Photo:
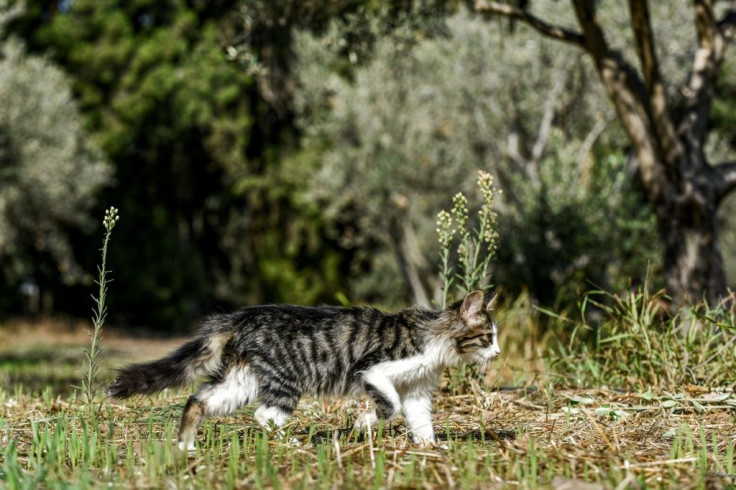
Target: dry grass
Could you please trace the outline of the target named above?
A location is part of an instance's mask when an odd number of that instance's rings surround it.
[[[401,418],[370,438],[351,432],[352,418],[366,407],[367,400],[303,400],[283,435],[263,433],[254,422],[252,407],[206,423],[200,434],[198,452],[185,456],[171,444],[187,393],[178,391],[123,403],[104,401],[90,419],[75,396],[63,397],[60,390],[47,389],[40,395],[6,384],[9,363],[2,362],[0,402],[0,485],[23,487],[96,486],[195,488],[230,487],[331,488],[337,487],[410,488],[487,488],[491,487],[620,488],[653,487],[733,488],[736,483],[734,449],[736,430],[736,396],[731,389],[688,385],[627,392],[604,388],[570,390],[558,386],[544,371],[541,345],[534,345],[525,334],[506,347],[509,354],[485,373],[482,385],[461,372],[450,373],[435,400],[435,426],[442,446],[425,449],[411,444]],[[81,346],[87,340],[83,329],[46,324],[39,326],[25,324],[2,330],[7,341],[0,351],[2,360],[19,351],[25,355],[77,350],[76,376],[82,360]],[[179,341],[142,340],[107,331],[103,343],[107,350],[106,365],[157,357]],[[40,355],[35,365],[40,372],[54,373],[58,357]]]

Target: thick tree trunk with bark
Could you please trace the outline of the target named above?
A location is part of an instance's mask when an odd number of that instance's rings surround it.
[[[714,304],[726,291],[726,281],[720,251],[718,247],[716,215],[718,202],[711,185],[703,183],[701,186],[689,185],[675,192],[655,209],[662,245],[666,288],[677,302],[696,302],[704,300]]]
[[[675,121],[669,109],[664,82],[661,77],[655,48],[648,0],[629,0],[629,9],[639,69],[629,64],[621,54],[609,47],[603,29],[596,16],[595,0],[570,0],[581,32],[553,25],[533,15],[527,10],[504,3],[486,0],[476,0],[475,7],[478,12],[508,16],[528,24],[545,36],[578,46],[588,53],[622,125],[631,140],[638,163],[638,176],[656,216],[663,250],[665,283],[675,302],[706,300],[715,304],[726,292],[726,283],[720,251],[718,247],[716,213],[723,198],[736,187],[736,162],[710,166],[704,154],[708,121],[716,84],[726,47],[733,37],[736,24],[736,2],[730,2],[721,19],[715,19],[714,0],[693,0],[693,12],[698,38],[690,78],[680,91],[685,97],[685,112],[680,121]]]

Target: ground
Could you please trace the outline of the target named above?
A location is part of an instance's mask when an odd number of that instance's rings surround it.
[[[30,323],[18,322],[5,325],[0,355],[0,483],[13,487],[97,486],[193,488],[227,487],[332,488],[439,488],[540,487],[578,489],[657,487],[735,488],[734,451],[736,431],[736,396],[731,389],[684,385],[673,391],[659,389],[631,391],[602,386],[571,389],[550,380],[534,348],[505,349],[522,362],[506,357],[483,374],[460,369],[448,373],[435,399],[435,425],[440,441],[437,447],[419,447],[410,442],[401,417],[367,438],[351,431],[354,416],[367,407],[367,400],[303,400],[283,434],[265,433],[253,422],[253,407],[247,407],[230,416],[209,420],[200,431],[196,453],[180,453],[174,446],[176,428],[188,391],[178,390],[122,402],[99,397],[91,406],[83,402],[70,387],[81,379],[82,349],[89,341],[82,324],[56,322]],[[102,386],[114,376],[113,368],[124,363],[162,356],[184,339],[164,339],[107,329],[104,334],[105,355],[99,376]]]

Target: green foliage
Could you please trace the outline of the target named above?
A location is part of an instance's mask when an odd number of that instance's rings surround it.
[[[716,93],[711,114],[712,127],[706,149],[711,157],[711,161],[736,161],[736,112],[734,108],[736,104],[736,60],[731,57],[725,60]],[[730,194],[719,207],[719,247],[723,256],[724,267],[729,284],[733,290],[736,283],[736,218],[736,196]]]
[[[567,147],[560,147],[558,155],[551,155],[540,167],[537,185],[531,185],[523,175],[509,174],[507,195],[512,195],[513,205],[506,208],[499,220],[502,243],[499,249],[499,264],[513,264],[512,268],[500,266],[496,280],[504,284],[522,282],[542,304],[570,304],[592,285],[617,291],[644,281],[646,272],[658,277],[659,266],[658,238],[654,216],[627,175],[626,160],[619,152],[597,157],[595,161],[580,165]]]
[[[3,280],[2,295],[9,295],[21,280],[31,277],[42,284],[54,281],[70,284],[84,280],[85,275],[79,266],[70,239],[70,229],[86,229],[90,224],[88,213],[100,189],[110,182],[111,170],[97,146],[89,141],[76,101],[72,98],[70,78],[45,57],[29,55],[20,41],[12,37],[0,42],[0,276]]]
[[[245,200],[233,190],[233,182],[250,169],[247,154],[253,120],[253,79],[237,64],[229,61],[221,45],[221,36],[232,32],[233,26],[223,3],[193,4],[182,1],[102,2],[79,0],[43,19],[31,32],[34,47],[51,50],[56,58],[75,78],[75,89],[91,130],[117,169],[115,188],[107,192],[104,199],[117,202],[129,221],[118,229],[121,242],[129,245],[111,252],[120,272],[116,276],[120,292],[113,300],[115,311],[124,312],[128,322],[183,329],[196,311],[209,301],[226,300],[236,296],[237,284],[227,281],[241,263],[248,227],[240,212]],[[225,243],[240,242],[240,257],[224,253]],[[45,15],[34,10],[29,17]]]
[[[380,276],[374,283],[379,291],[401,279],[405,291],[416,289],[413,272],[438,301],[440,286],[425,258],[433,255],[434,228],[427,220],[459,190],[465,192],[472,188],[472,177],[478,168],[491,172],[503,193],[496,206],[499,216],[498,259],[493,281],[515,292],[526,286],[537,301],[549,304],[559,299],[570,301],[591,282],[606,287],[623,287],[631,277],[641,282],[648,261],[658,261],[653,217],[627,175],[626,158],[610,149],[622,139],[619,128],[606,122],[612,117],[604,97],[588,82],[593,75],[578,54],[564,46],[550,46],[519,25],[513,44],[507,42],[485,22],[462,12],[447,19],[447,35],[423,39],[410,30],[398,30],[376,42],[371,59],[343,77],[341,65],[341,47],[347,42],[336,26],[320,38],[305,34],[298,36],[299,63],[297,72],[302,88],[296,99],[306,158],[316,167],[305,198],[321,205],[328,228],[342,246],[371,250],[372,262],[364,274]],[[391,269],[379,267],[393,258],[397,264]]]
[[[351,264],[351,269],[361,270],[360,282],[351,280],[351,294],[370,300],[393,303],[402,302],[412,291],[415,302],[421,302],[422,289],[440,289],[433,279],[434,269],[424,257],[428,256],[430,243],[434,242],[434,223],[427,218],[437,213],[437,203],[441,203],[472,179],[475,169],[458,167],[466,153],[445,139],[438,138],[435,130],[446,117],[443,107],[426,102],[441,97],[426,78],[410,46],[416,42],[412,29],[397,29],[392,35],[379,39],[373,48],[373,57],[353,74],[353,82],[339,75],[340,58],[345,41],[334,25],[324,38],[316,38],[303,33],[298,36],[299,60],[297,74],[303,89],[297,93],[296,104],[304,134],[303,145],[314,169],[307,181],[306,200],[320,206],[329,233],[343,249],[358,249],[354,259],[366,261]],[[393,291],[391,297],[384,295],[387,290]],[[420,279],[412,282],[412,275]]]
[[[578,386],[601,385],[627,389],[672,388],[687,385],[730,386],[733,381],[730,375],[736,367],[736,347],[732,344],[736,332],[736,317],[733,311],[709,308],[705,305],[696,306],[671,318],[663,310],[665,302],[662,292],[652,295],[643,287],[619,296],[600,292],[588,293],[580,304],[581,321],[571,321],[553,313],[549,313],[559,320],[566,333],[551,357],[553,369],[563,375],[564,383]],[[599,309],[605,316],[600,325],[591,326],[588,322],[589,309]]]
[[[296,5],[284,19],[288,25],[272,22],[273,6],[268,2],[244,4],[241,17],[232,13],[232,2],[99,2],[80,0],[56,9],[36,3],[16,26],[38,50],[49,50],[76,80],[75,88],[91,129],[117,169],[115,187],[104,194],[104,200],[117,202],[127,219],[115,232],[126,246],[110,250],[117,267],[116,280],[120,292],[111,299],[117,322],[141,324],[157,328],[183,329],[204,310],[260,302],[287,301],[307,303],[334,300],[334,294],[341,289],[343,257],[351,252],[339,250],[323,235],[320,215],[297,199],[302,182],[293,178],[294,165],[288,160],[293,131],[278,80],[290,85],[286,63],[290,60],[290,22],[306,22],[309,5]],[[93,254],[83,236],[77,245],[92,261]],[[345,10],[337,7],[320,13],[329,17]],[[244,40],[245,53],[228,44]],[[256,69],[252,62],[265,62],[264,70]],[[243,19],[250,25],[241,37]]]
[[[625,139],[591,71],[582,54],[564,45],[549,43],[524,26],[490,21],[460,10],[459,2],[321,2],[308,1],[184,2],[78,0],[73,2],[34,2],[13,28],[36,51],[49,52],[71,77],[92,138],[79,136],[82,147],[100,146],[115,166],[115,179],[84,176],[72,185],[88,186],[83,202],[51,235],[29,226],[21,240],[0,240],[0,263],[16,280],[42,268],[47,290],[63,291],[58,270],[66,282],[85,278],[70,253],[88,264],[97,256],[82,224],[102,183],[113,183],[103,200],[118,203],[127,220],[115,232],[126,245],[111,251],[120,293],[111,298],[117,321],[183,330],[198,313],[239,304],[278,301],[305,303],[344,301],[372,302],[389,307],[408,302],[441,302],[443,278],[436,278],[434,217],[459,190],[474,201],[474,175],[479,168],[489,171],[504,194],[497,201],[500,232],[494,281],[514,292],[528,287],[534,303],[570,302],[591,283],[614,291],[641,282],[648,264],[659,264],[653,220],[631,181],[632,166],[620,149]],[[667,79],[686,76],[684,43],[695,34],[679,1],[652,4],[657,29],[667,28],[678,34],[675,42],[657,46]],[[631,34],[614,2],[598,6],[614,45],[627,57]],[[709,153],[728,150],[729,97],[716,100],[714,121],[726,130],[709,141]],[[572,12],[549,3],[533,1],[533,11],[566,26]],[[61,182],[35,179],[33,192],[44,192]],[[42,243],[44,254],[29,245],[24,255],[2,249]],[[1,144],[0,153],[9,154],[17,144]],[[34,99],[17,96],[23,87],[12,90],[14,102]],[[75,124],[55,124],[55,129],[73,129]],[[718,91],[728,92],[728,76]],[[725,251],[732,235],[723,233]]]

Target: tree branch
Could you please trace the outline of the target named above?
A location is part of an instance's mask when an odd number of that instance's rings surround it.
[[[717,26],[718,30],[726,41],[730,41],[734,36],[736,32],[736,4],[732,4],[725,13],[722,19],[718,21]]]
[[[695,21],[698,38],[698,45],[694,57],[692,70],[684,94],[687,108],[679,129],[680,134],[686,136],[691,147],[701,151],[707,129],[707,124],[714,94],[714,89],[728,42],[733,38],[736,24],[736,5],[731,5],[720,21],[716,21],[713,6],[713,0],[695,0]]]
[[[657,133],[652,124],[648,107],[648,97],[645,85],[638,73],[619,53],[610,49],[596,15],[595,0],[573,0],[574,9],[585,40],[585,49],[591,56],[609,99],[613,104],[617,114],[634,146],[640,166],[640,177],[651,203],[658,202],[666,193],[667,182],[661,167],[663,162],[659,155],[661,148],[657,144]]]
[[[532,161],[523,156],[520,151],[519,137],[519,133],[516,122],[509,126],[509,133],[507,139],[507,145],[506,156],[517,164],[524,173],[527,178],[533,185],[538,186],[539,182],[538,174],[536,164],[537,162]]]
[[[716,190],[718,200],[725,198],[724,197],[736,188],[736,161],[733,161],[714,166],[712,168],[716,175]]]
[[[584,38],[580,33],[572,31],[563,27],[550,24],[540,19],[527,11],[509,4],[506,4],[488,0],[476,0],[474,6],[476,12],[486,14],[493,14],[500,15],[519,20],[527,24],[545,36],[559,40],[579,46],[584,46]]]
[[[581,144],[576,161],[577,161],[577,167],[582,168],[595,143],[600,136],[611,122],[616,118],[611,112],[603,118],[597,121],[593,128],[590,130]]]
[[[8,8],[4,1],[0,5],[0,27],[0,37],[5,37],[5,29],[8,24],[16,18],[25,13],[25,2],[16,2],[12,7]]]
[[[629,0],[629,7],[636,47],[637,55],[640,61],[647,90],[650,94],[655,91],[655,87],[662,84],[652,33],[650,16],[647,1]]]
[[[538,167],[543,152],[548,141],[553,120],[556,113],[556,106],[563,91],[566,79],[566,72],[561,71],[560,75],[550,91],[544,106],[544,113],[539,128],[537,138],[532,149],[532,159]]]
[[[676,161],[682,152],[682,147],[677,137],[675,129],[668,110],[665,89],[662,80],[655,48],[648,5],[648,1],[636,0],[629,0],[629,7],[634,35],[637,55],[640,61],[643,76],[648,98],[651,119],[657,134],[661,153],[669,163]]]
[[[430,307],[429,297],[421,280],[416,266],[410,258],[410,252],[407,246],[407,231],[411,226],[405,212],[400,212],[396,215],[389,219],[389,226],[388,233],[391,244],[395,253],[399,268],[402,275],[412,294],[415,304],[425,307]]]

